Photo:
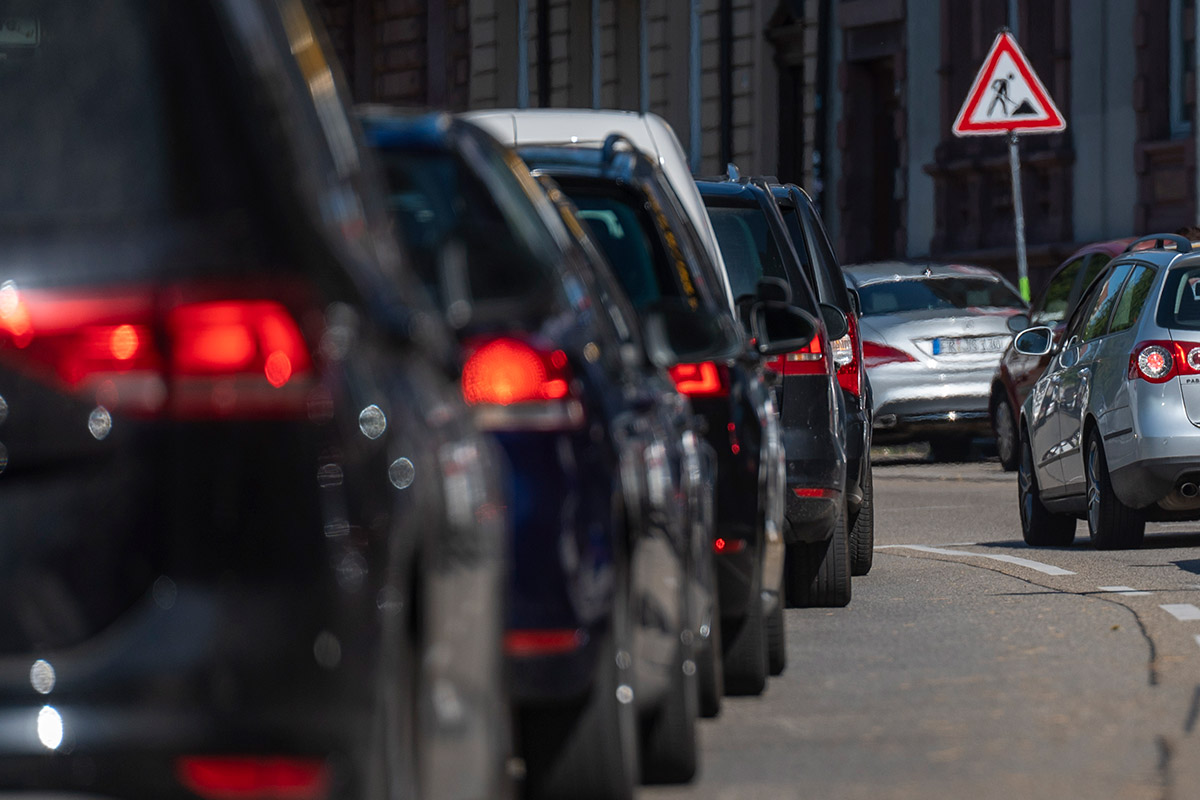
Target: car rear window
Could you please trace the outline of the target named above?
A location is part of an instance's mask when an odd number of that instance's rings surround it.
[[[553,247],[548,231],[530,232],[540,218],[520,187],[498,194],[455,153],[431,149],[379,151],[387,179],[388,203],[412,256],[416,273],[445,309],[457,294],[454,284],[455,253],[465,271],[466,289],[472,301],[483,302],[508,299],[545,284],[553,268],[545,262],[545,253]],[[490,183],[505,184],[502,165]]]
[[[651,214],[646,197],[637,191],[608,181],[572,180],[565,176],[558,179],[564,191],[577,206],[580,218],[587,222],[594,241],[601,249],[634,307],[640,311],[665,298],[683,298],[697,308],[701,302],[697,281],[692,268],[679,249],[675,234],[665,227],[666,219],[660,214]]]
[[[1167,274],[1158,306],[1157,321],[1160,327],[1177,329],[1200,330],[1200,266],[1172,268]]]
[[[18,247],[78,247],[79,252],[38,258],[37,275],[19,272],[16,276],[43,283],[172,275],[213,266],[196,251],[164,257],[186,232],[180,227],[202,219],[207,225],[198,249],[213,248],[223,232],[234,238],[260,238],[275,204],[264,201],[262,173],[251,152],[233,77],[235,70],[218,21],[206,3],[135,0],[83,3],[64,0],[0,1],[0,145],[5,167],[0,170],[0,240],[9,246],[7,269],[17,269],[13,256]],[[221,259],[223,268],[236,272],[232,259]]]
[[[708,207],[707,211],[714,228],[726,267],[734,298],[756,294],[758,281],[763,277],[788,278],[777,246],[770,234],[766,218],[759,207]]]
[[[966,309],[980,307],[1024,308],[1024,302],[1012,289],[999,281],[980,278],[946,277],[902,280],[871,283],[859,287],[863,315],[877,315],[917,311]]]

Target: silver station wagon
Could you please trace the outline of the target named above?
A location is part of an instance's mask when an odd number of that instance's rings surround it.
[[[1021,332],[1013,343],[1016,351],[1033,357],[1054,353],[1021,409],[1021,457],[1018,474],[1020,513],[1024,538],[1029,545],[1069,545],[1074,539],[1077,518],[1086,518],[1092,542],[1099,549],[1140,547],[1147,521],[1200,519],[1200,255],[1184,237],[1158,234],[1137,240],[1092,281],[1068,322],[1056,353],[1052,329],[1038,326]]]

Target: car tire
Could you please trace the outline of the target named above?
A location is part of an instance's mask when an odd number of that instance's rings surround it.
[[[696,724],[699,713],[697,677],[697,670],[690,647],[686,647],[681,643],[679,650],[680,656],[667,692],[660,707],[644,720],[641,732],[641,744],[642,782],[648,784],[668,784],[689,782],[694,776],[697,768],[698,752],[696,737]]]
[[[722,636],[718,602],[714,599],[712,616],[709,635],[698,650],[696,659],[699,694],[699,712],[701,717],[713,718],[719,715],[724,693],[724,675],[722,649]]]
[[[628,589],[620,579],[613,611],[613,624],[600,649],[595,675],[588,696],[572,705],[531,706],[521,710],[518,719],[526,771],[524,796],[528,798],[588,798],[592,800],[632,800],[640,773],[637,711],[632,691],[634,677],[631,661],[631,636]]]
[[[863,498],[853,522],[849,535],[850,572],[852,576],[862,576],[868,574],[873,564],[874,537],[873,490],[873,470],[868,462],[861,488]]]
[[[1016,424],[1012,409],[1006,396],[1000,395],[992,407],[992,426],[995,439],[997,452],[1001,466],[1006,471],[1011,472],[1017,469],[1021,458],[1020,445]]]
[[[790,607],[846,607],[851,599],[851,579],[849,549],[849,534],[846,521],[846,508],[844,503],[838,515],[831,538],[825,542],[811,543],[800,543],[788,545],[785,563],[785,588]]]
[[[787,662],[785,621],[784,617],[785,597],[781,594],[776,603],[773,611],[768,614],[765,621],[766,635],[767,671],[770,676],[779,676],[785,671]]]
[[[1051,512],[1042,504],[1034,463],[1031,444],[1026,436],[1022,436],[1020,442],[1020,460],[1018,466],[1018,501],[1023,537],[1026,544],[1037,547],[1048,546],[1068,546],[1074,541],[1077,520],[1071,516]]]
[[[756,588],[747,606],[746,615],[739,622],[733,635],[727,639],[723,661],[725,680],[725,693],[730,696],[741,695],[758,695],[764,690],[767,676],[767,648],[762,596]],[[731,625],[726,631],[733,630]]]
[[[1097,431],[1092,431],[1088,437],[1085,455],[1085,470],[1087,489],[1088,513],[1087,520],[1092,543],[1098,549],[1135,549],[1141,547],[1144,539],[1145,520],[1137,510],[1125,505],[1113,491],[1102,444]]]

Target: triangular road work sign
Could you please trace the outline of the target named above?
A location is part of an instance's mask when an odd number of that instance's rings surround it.
[[[953,135],[960,136],[1005,134],[1011,132],[1055,132],[1065,130],[1067,124],[1024,54],[1011,34],[1005,31],[998,35],[983,64],[952,127]]]

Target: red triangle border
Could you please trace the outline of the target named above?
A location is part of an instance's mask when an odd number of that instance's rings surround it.
[[[987,135],[1028,132],[1052,133],[1065,130],[1066,122],[1023,52],[1010,33],[1001,31],[994,42],[968,93],[968,97],[958,114],[952,127],[952,133],[956,136]],[[1034,96],[1046,113],[1044,117],[1019,121],[1009,120],[981,123],[970,123],[970,118],[979,105],[1000,57],[1005,51],[1011,57]]]

